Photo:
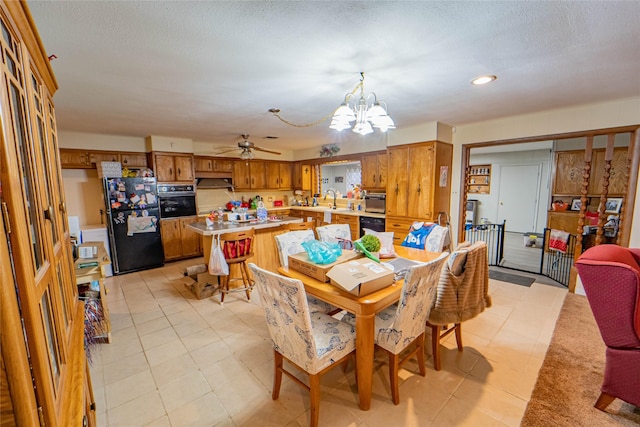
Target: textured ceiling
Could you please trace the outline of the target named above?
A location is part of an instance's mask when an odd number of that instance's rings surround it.
[[[398,128],[434,121],[457,125],[506,116],[640,95],[640,1],[542,2],[373,2],[135,1],[27,1],[48,54],[58,56],[52,63],[59,87],[55,100],[59,130],[133,136],[162,135],[231,145],[248,132],[256,145],[276,149],[293,150],[335,142],[348,143],[362,137],[347,130],[339,134],[328,128],[329,120],[315,126],[298,128],[285,125],[266,110],[277,106],[285,119],[300,124],[315,122],[331,113],[359,81],[359,71],[366,72],[365,89],[385,101]],[[475,87],[468,83],[474,76],[495,73],[499,80],[487,86]]]

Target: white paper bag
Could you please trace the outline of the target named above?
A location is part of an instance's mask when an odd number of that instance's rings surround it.
[[[220,276],[229,275],[229,267],[226,261],[222,250],[220,244],[219,236],[213,236],[212,241],[208,268],[209,274],[214,275]]]

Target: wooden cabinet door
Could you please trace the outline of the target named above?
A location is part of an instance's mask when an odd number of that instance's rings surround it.
[[[361,161],[362,175],[362,185],[364,189],[377,188],[378,186],[378,174],[377,159],[377,155],[373,154],[374,155],[367,155],[363,156]]]
[[[91,168],[91,163],[90,165],[88,151],[84,150],[68,149],[60,149],[60,160],[62,168]]]
[[[359,225],[359,217],[354,215],[347,215],[337,214],[333,215],[334,219],[333,223],[342,224],[348,224],[350,228],[351,238],[352,241],[357,240],[359,237],[360,232]]]
[[[411,226],[413,222],[413,220],[405,218],[397,218],[387,217],[385,223],[385,232],[394,232],[394,237],[393,239],[394,245],[400,245],[409,232]]]
[[[407,184],[408,152],[408,148],[404,147],[390,148],[388,152],[388,181],[386,195],[386,203],[387,215],[394,216],[407,216]]]
[[[136,168],[147,168],[147,158],[146,153],[120,153],[120,157],[121,161],[123,167]]]
[[[249,163],[244,160],[233,161],[233,182],[236,189],[251,189],[250,172]]]
[[[279,163],[279,169],[280,179],[279,188],[282,190],[288,190],[292,189],[292,167],[291,163],[285,162]]]
[[[252,161],[249,166],[250,172],[250,178],[251,182],[250,187],[252,189],[263,189],[267,187],[266,176],[266,167],[265,162],[259,161]]]
[[[176,181],[176,173],[174,161],[174,157],[172,155],[156,154],[154,156],[155,172],[158,182],[172,182]]]
[[[548,228],[553,229],[561,230],[572,234],[576,234],[578,227],[579,216],[577,212],[554,212],[550,211],[548,214]]]
[[[89,152],[89,161],[92,166],[97,165],[101,162],[120,162],[120,156],[118,152],[102,151],[97,151],[93,150]]]
[[[160,228],[164,252],[165,260],[170,260],[182,258],[182,244],[180,218],[176,219],[166,219],[160,220]]]
[[[233,168],[233,162],[232,160],[224,159],[214,159],[213,162],[213,171],[218,172],[232,172]]]
[[[568,151],[556,153],[556,164],[555,177],[553,189],[553,195],[572,195],[576,196],[581,194],[582,184],[582,180],[584,169],[584,151]]]
[[[214,161],[211,158],[207,157],[194,157],[194,170],[197,172],[212,172],[213,170],[213,165]]]
[[[386,188],[387,182],[387,153],[377,154],[377,156],[378,179],[377,184],[378,188]]]
[[[265,164],[266,176],[266,188],[271,189],[276,189],[280,188],[280,171],[279,164],[274,162],[270,162]],[[252,168],[252,176],[254,171]],[[256,186],[251,188],[257,188]]]
[[[182,257],[198,256],[202,254],[201,244],[200,243],[201,239],[199,234],[188,226],[189,224],[198,222],[198,216],[193,216],[180,219],[181,233]]]
[[[309,191],[311,190],[311,185],[312,167],[308,164],[304,164],[297,162],[292,164],[292,189],[297,189]]]
[[[435,153],[433,144],[426,146],[410,147],[408,151],[408,195],[407,216],[424,220],[433,218],[433,213],[434,171]]]
[[[627,147],[614,149],[613,156],[611,163],[609,182],[607,193],[610,196],[623,197],[626,193],[628,179],[627,174]],[[605,150],[594,150],[592,159],[592,163],[590,179],[590,184],[588,194],[596,196],[601,195],[604,178],[603,177],[605,170]]]
[[[180,155],[176,155],[174,158],[176,173],[176,181],[183,182],[187,182],[192,183],[195,178],[193,164],[193,156],[191,155],[186,156]]]

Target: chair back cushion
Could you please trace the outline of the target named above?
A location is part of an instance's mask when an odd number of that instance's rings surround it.
[[[404,246],[422,249],[433,252],[442,252],[444,248],[450,244],[450,240],[448,228],[434,223],[417,221],[419,222],[414,222],[410,228],[409,233],[400,245]]]
[[[391,352],[397,354],[425,331],[425,325],[435,296],[439,275],[448,254],[443,253],[438,258],[427,263],[411,267],[406,273],[400,297],[395,314],[395,320],[385,328],[380,328],[377,334],[376,343]]]
[[[640,268],[638,264],[640,251],[608,244],[595,246],[584,252],[576,262],[576,267],[594,316],[600,330],[603,340],[608,347],[619,348],[640,348]]]
[[[280,260],[281,266],[288,267],[288,256],[306,251],[305,250],[302,245],[302,243],[309,240],[313,240],[315,237],[313,230],[300,230],[298,231],[292,231],[274,236]]]
[[[463,322],[476,316],[492,305],[489,294],[488,257],[487,244],[483,241],[479,241],[452,252],[452,262],[444,265],[439,280],[436,298],[429,316],[429,322],[435,325],[443,325]],[[465,261],[460,263],[455,261]]]
[[[324,226],[318,227],[317,226],[316,231],[318,235],[318,240],[325,242],[336,243],[340,244],[343,240],[351,240],[351,233],[349,224],[332,224]]]
[[[246,231],[226,233],[220,235],[221,246],[225,259],[230,260],[241,258],[247,258],[253,256],[253,238],[255,235],[255,229],[250,229]]]

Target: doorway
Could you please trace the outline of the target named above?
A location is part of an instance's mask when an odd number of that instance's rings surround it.
[[[498,214],[498,224],[506,220],[506,231],[519,233],[536,232],[537,213],[540,191],[540,185],[542,164],[532,164],[530,165],[503,165],[500,170]]]

